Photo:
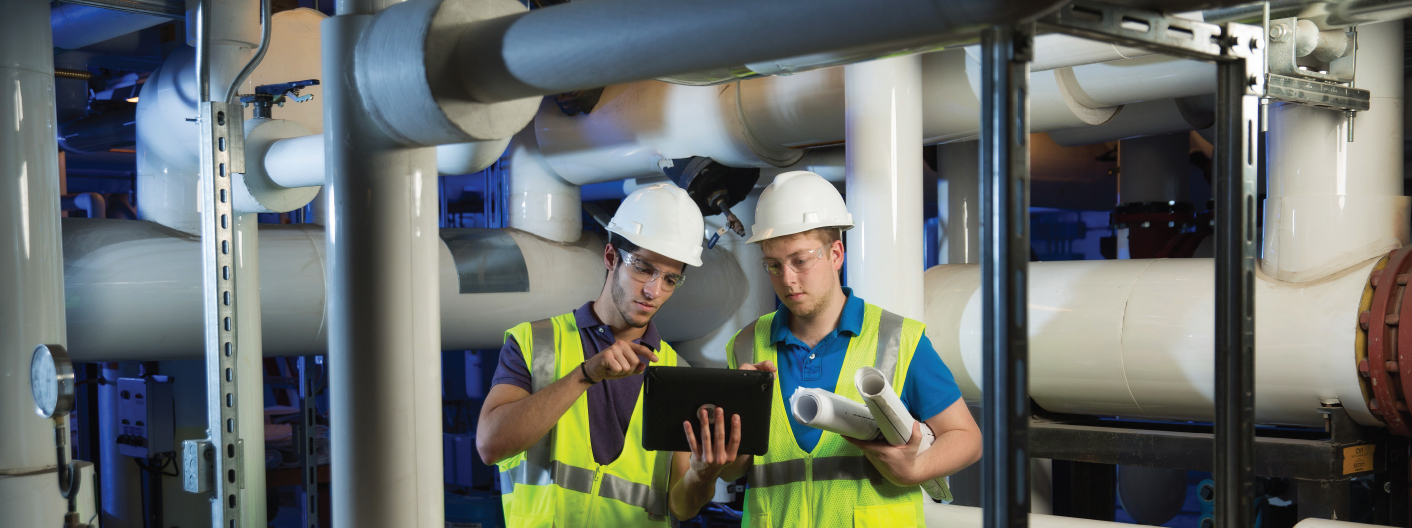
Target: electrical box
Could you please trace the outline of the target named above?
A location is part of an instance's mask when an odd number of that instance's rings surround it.
[[[152,458],[158,455],[175,451],[174,436],[173,384],[167,376],[154,376],[147,378],[121,378],[117,381],[118,397],[118,423],[117,440],[119,454],[139,458]]]

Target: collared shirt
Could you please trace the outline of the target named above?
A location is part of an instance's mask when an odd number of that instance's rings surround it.
[[[865,308],[865,302],[846,287],[842,289],[847,298],[838,326],[811,348],[792,334],[788,325],[790,313],[787,307],[781,306],[772,321],[770,337],[778,352],[780,396],[787,410],[790,397],[798,387],[816,388],[832,392],[836,390],[850,339],[862,332]],[[900,399],[915,419],[925,420],[935,416],[957,401],[961,394],[948,367],[943,363],[927,337],[923,334],[910,363]],[[806,452],[812,451],[822,436],[821,430],[803,425],[792,419],[790,423],[797,443]]]
[[[587,390],[590,437],[595,462],[608,465],[619,457],[625,444],[625,437],[643,381],[642,375],[633,375],[624,378],[600,381]],[[580,335],[585,361],[617,342],[611,328],[599,320],[590,301],[573,312]],[[492,380],[492,386],[502,384],[513,385],[531,391],[531,376],[517,341],[509,337],[502,347],[498,365]],[[642,337],[633,341],[656,351],[661,351],[661,340],[654,323],[649,322]]]

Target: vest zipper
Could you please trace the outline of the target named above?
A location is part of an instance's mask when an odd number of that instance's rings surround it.
[[[600,466],[594,470],[594,475],[589,498],[589,502],[590,506],[588,516],[584,526],[595,526],[596,518],[600,508],[600,487],[603,475],[603,468]]]

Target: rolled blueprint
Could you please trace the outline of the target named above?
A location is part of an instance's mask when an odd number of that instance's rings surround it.
[[[850,437],[863,440],[874,440],[881,437],[881,431],[869,410],[865,405],[822,389],[798,387],[790,399],[791,413],[795,420],[804,425]]]
[[[855,385],[867,408],[875,419],[884,438],[892,445],[904,445],[910,441],[914,421],[882,372],[872,367],[862,367],[855,373]],[[951,495],[944,478],[936,478],[922,483],[922,487],[930,497],[936,500],[950,500]],[[918,450],[919,455],[930,447],[935,441],[935,434],[924,422],[920,428],[923,435]]]

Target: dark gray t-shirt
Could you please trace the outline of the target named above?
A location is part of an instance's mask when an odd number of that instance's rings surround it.
[[[591,441],[594,458],[597,463],[606,465],[616,460],[622,451],[633,411],[643,382],[641,374],[624,378],[603,381],[590,387],[587,392],[587,400]],[[599,320],[593,310],[593,302],[589,301],[573,312],[580,336],[585,360],[616,343],[611,328]],[[508,338],[502,347],[498,365],[491,385],[508,384],[530,392],[532,386],[530,373],[518,344],[513,338]],[[633,341],[656,351],[661,351],[661,340],[654,323],[649,322],[641,339]],[[685,366],[685,362],[678,358],[679,365]]]

